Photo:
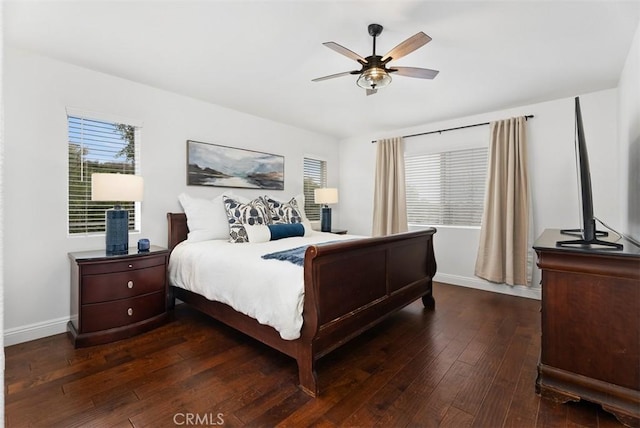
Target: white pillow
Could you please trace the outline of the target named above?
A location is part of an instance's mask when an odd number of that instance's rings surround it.
[[[187,241],[194,242],[213,239],[229,239],[229,224],[227,215],[221,195],[211,200],[199,198],[195,198],[185,193],[181,193],[178,197],[180,203],[186,215],[189,231]]]

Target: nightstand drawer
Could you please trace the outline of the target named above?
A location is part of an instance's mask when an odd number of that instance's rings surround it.
[[[110,302],[91,304],[82,306],[81,311],[82,332],[86,333],[93,332],[124,326],[156,316],[165,312],[165,298],[166,296],[164,292],[158,292],[127,299],[118,300]]]
[[[83,265],[82,270],[82,275],[90,275],[108,273],[131,271],[131,270],[142,269],[154,266],[165,266],[165,255],[152,255],[150,256],[139,256],[120,261],[112,261],[89,264]]]
[[[83,304],[103,302],[119,299],[132,297],[157,291],[163,291],[165,286],[165,280],[166,272],[164,263],[148,268],[97,275],[83,275],[82,300]]]

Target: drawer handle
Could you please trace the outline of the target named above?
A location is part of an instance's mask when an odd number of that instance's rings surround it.
[[[130,316],[134,315],[133,314],[133,310],[132,308],[128,308],[127,313]]]
[[[129,268],[133,268],[133,264],[129,264],[128,266]]]
[[[134,282],[131,280],[130,279],[127,283],[127,287],[130,289],[132,289],[134,286]]]

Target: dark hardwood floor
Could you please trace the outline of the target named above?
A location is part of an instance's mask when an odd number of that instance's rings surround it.
[[[620,427],[614,417],[590,403],[556,404],[536,397],[534,387],[540,344],[540,302],[442,284],[435,284],[436,311],[427,311],[418,301],[358,338],[320,360],[318,369],[322,396],[313,400],[298,389],[296,361],[184,306],[176,308],[174,322],[146,334],[107,345],[75,350],[64,333],[6,348],[5,395],[5,423],[7,427],[41,426],[46,427],[96,426],[141,427],[185,426],[305,426],[468,427]]]

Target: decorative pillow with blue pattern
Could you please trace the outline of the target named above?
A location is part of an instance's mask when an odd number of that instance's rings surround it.
[[[242,203],[235,199],[223,195],[223,200],[227,214],[229,223],[229,241],[233,243],[241,243],[250,242],[244,225],[254,226],[255,225],[266,225],[271,223],[269,208],[261,196],[247,203]]]
[[[287,202],[282,202],[265,195],[264,200],[268,206],[271,217],[271,224],[282,224],[303,223],[303,216],[295,198],[293,198]]]

